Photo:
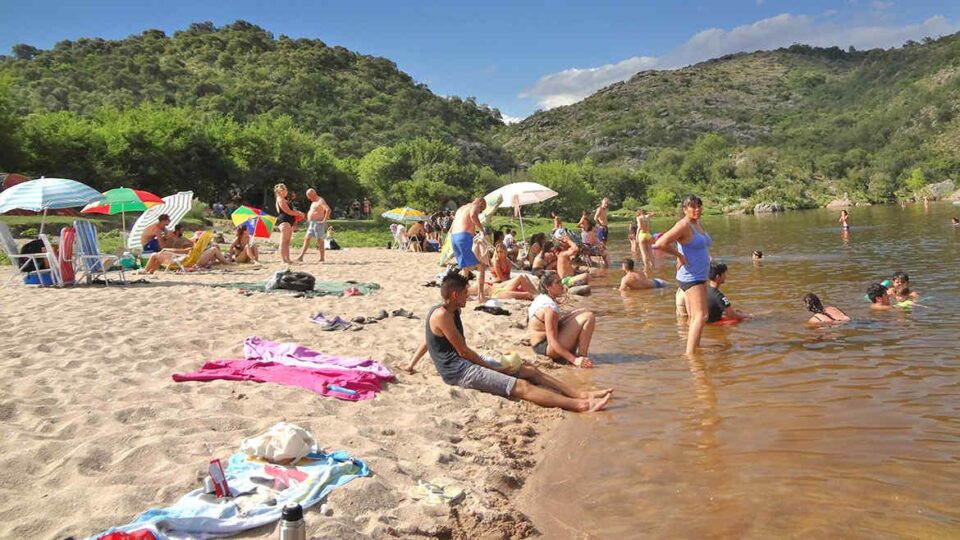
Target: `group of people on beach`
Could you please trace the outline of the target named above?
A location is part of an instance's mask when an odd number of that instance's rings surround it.
[[[525,252],[505,242],[505,233],[493,232],[493,262],[485,261],[475,245],[483,240],[484,226],[480,217],[487,205],[479,198],[458,209],[449,228],[458,272],[450,272],[440,281],[441,304],[430,309],[427,317],[424,341],[410,360],[396,366],[410,372],[427,352],[446,383],[576,411],[592,411],[604,408],[612,395],[612,389],[585,391],[566,386],[527,363],[507,361],[506,357],[482,356],[466,346],[460,313],[471,295],[482,303],[487,297],[531,301],[527,313],[527,330],[534,353],[581,367],[593,367],[588,351],[596,323],[595,313],[581,307],[565,313],[559,307],[572,288],[590,282],[591,270],[575,266],[577,258],[593,255],[584,234],[595,230],[602,249],[608,238],[606,198],[593,214],[597,225],[590,223],[586,212],[580,217],[580,238],[563,228],[562,220],[554,213],[554,229],[549,238],[543,233],[531,235]],[[751,319],[750,314],[735,308],[720,288],[727,281],[728,266],[710,256],[711,238],[701,223],[703,204],[699,196],[687,195],[681,201],[682,216],[669,230],[655,236],[649,227],[652,214],[640,209],[628,233],[633,257],[623,260],[619,290],[666,288],[666,281],[652,277],[654,249],[676,258],[676,315],[688,324],[685,354],[692,355],[698,351],[704,327],[709,323],[731,323]],[[870,285],[867,292],[872,309],[889,309],[915,302],[919,297],[905,273],[896,272],[890,281]],[[835,324],[851,320],[839,307],[824,305],[817,295],[809,292],[803,299],[811,325]],[[763,252],[758,249],[751,255],[756,264],[762,264]],[[511,277],[511,268],[522,268],[532,272]],[[838,220],[844,230],[848,229],[848,214]],[[469,285],[475,273],[479,275],[477,285]],[[642,261],[643,268],[638,270],[634,259]],[[493,276],[487,281],[488,268]]]

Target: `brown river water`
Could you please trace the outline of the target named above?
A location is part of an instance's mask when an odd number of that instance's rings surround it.
[[[703,337],[704,353],[693,360],[682,357],[686,329],[674,319],[674,259],[660,258],[655,274],[671,282],[670,289],[621,294],[613,288],[620,277],[619,260],[628,255],[625,227],[612,229],[613,270],[597,283],[587,304],[599,314],[591,356],[601,367],[571,375],[584,383],[617,388],[610,411],[596,415],[568,415],[558,429],[537,471],[526,487],[522,505],[547,538],[960,538],[960,272],[960,232],[949,225],[960,206],[940,204],[851,209],[851,231],[845,236],[836,225],[837,211],[819,210],[760,216],[705,217],[704,225],[713,238],[712,255],[730,265],[724,291],[735,307],[754,314],[756,319],[734,326],[708,326]],[[870,311],[864,296],[868,284],[886,279],[896,270],[907,271],[924,307],[879,313]],[[801,299],[806,292],[816,292],[826,305],[841,307],[854,321],[834,328],[809,328]],[[765,252],[762,266],[750,261],[754,248]],[[674,220],[654,219],[654,230],[665,230]]]

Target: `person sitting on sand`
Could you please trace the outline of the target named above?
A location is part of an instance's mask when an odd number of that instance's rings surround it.
[[[634,270],[635,266],[635,260],[628,258],[622,262],[622,268],[625,274],[620,282],[619,291],[651,289],[654,288],[662,288],[666,286],[666,282],[659,279],[649,279],[643,276]]]
[[[818,296],[812,293],[807,293],[803,299],[804,304],[807,310],[814,314],[807,322],[807,324],[815,325],[841,323],[851,320],[844,312],[837,308],[832,306],[824,306]]]
[[[540,355],[567,362],[582,368],[594,367],[589,357],[589,347],[595,327],[595,314],[589,310],[581,308],[562,315],[556,300],[566,293],[560,277],[557,273],[548,272],[540,279],[540,293],[534,300],[528,310],[528,326],[530,341],[535,352]]]
[[[257,264],[259,255],[257,246],[252,243],[250,235],[245,224],[237,225],[236,232],[236,237],[229,249],[229,253],[234,260],[239,263],[253,262]]]
[[[425,325],[425,342],[419,347],[410,361],[394,366],[411,373],[422,356],[428,352],[438,372],[445,383],[504,397],[520,399],[545,407],[557,407],[576,412],[593,412],[603,409],[611,398],[612,389],[589,391],[578,390],[574,387],[544,373],[526,362],[514,369],[503,368],[499,360],[490,356],[482,356],[474,351],[466,344],[461,316],[462,309],[466,306],[468,295],[466,278],[458,274],[448,274],[441,282],[440,291],[443,303],[430,309]]]
[[[553,222],[553,226],[551,232],[556,232],[554,231],[563,229],[563,225],[561,219],[556,212],[552,212],[551,214]]]
[[[171,221],[169,215],[165,214],[161,214],[158,218],[157,222],[146,227],[141,235],[141,244],[143,249],[143,253],[155,253],[160,251],[164,248],[168,247],[166,239],[166,228]]]
[[[536,233],[530,237],[526,250],[525,257],[521,262],[521,267],[525,269],[532,269],[534,260],[543,250],[545,239],[545,233]]]
[[[871,303],[870,308],[876,310],[888,310],[892,309],[890,305],[888,291],[887,287],[879,283],[872,283],[867,290],[867,297]]]
[[[315,189],[311,188],[306,191],[306,196],[311,202],[307,215],[307,230],[304,237],[304,242],[296,261],[301,263],[308,249],[309,249],[310,239],[314,238],[320,254],[319,262],[325,262],[325,251],[326,221],[330,217],[332,210],[323,198],[318,195]]]
[[[545,241],[541,252],[533,259],[532,268],[535,271],[556,271],[558,261],[556,252],[556,248],[551,241]]]
[[[194,245],[194,241],[183,237],[183,224],[178,223],[174,228],[172,232],[168,233],[166,237],[166,247],[175,249],[190,248]]]
[[[584,285],[588,284],[589,274],[585,272],[579,274],[573,265],[573,261],[579,252],[579,248],[576,243],[566,236],[562,236],[560,242],[563,247],[557,254],[557,262],[556,267],[564,287],[568,288],[580,285]]]
[[[749,318],[752,316],[733,308],[731,303],[720,290],[719,287],[726,282],[726,276],[728,269],[727,264],[715,261],[711,261],[709,271],[709,285],[707,289],[707,300],[708,314],[707,323],[713,323],[722,320],[734,320],[741,321]]]
[[[609,259],[604,246],[600,239],[599,232],[599,227],[595,227],[588,222],[586,226],[581,232],[581,239],[585,252],[590,256],[598,256],[602,258],[604,267],[609,266]]]
[[[492,274],[494,281],[498,283],[506,281],[510,278],[512,267],[510,259],[503,241],[505,234],[499,231],[495,231],[493,236],[494,246],[494,252],[492,262]]]
[[[910,289],[909,277],[906,273],[897,271],[892,277],[893,286],[888,289],[888,294],[894,297],[897,303],[909,301],[915,301],[919,299],[919,293]]]
[[[421,252],[425,250],[426,230],[423,222],[416,221],[408,228],[406,232],[409,244],[415,252]]]

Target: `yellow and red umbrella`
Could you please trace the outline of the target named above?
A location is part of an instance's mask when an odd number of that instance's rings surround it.
[[[236,209],[231,215],[231,219],[235,225],[245,225],[248,231],[255,237],[268,238],[270,235],[276,223],[276,217],[264,213],[260,209],[243,205]]]

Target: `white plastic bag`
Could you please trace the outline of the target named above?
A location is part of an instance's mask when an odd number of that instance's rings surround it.
[[[263,434],[242,440],[241,451],[251,458],[259,458],[276,464],[289,464],[297,461],[312,452],[318,451],[318,445],[312,436],[304,429],[296,425],[284,422],[280,422],[271,427]]]

